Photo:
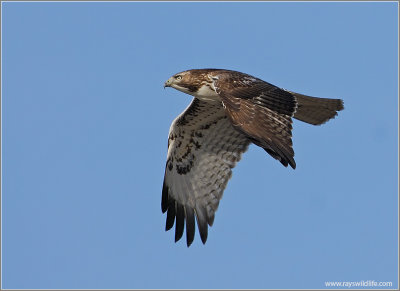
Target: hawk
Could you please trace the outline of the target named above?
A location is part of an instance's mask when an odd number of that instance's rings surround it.
[[[188,248],[194,240],[196,219],[201,239],[204,245],[208,235],[208,227],[213,225],[215,214],[227,183],[232,174],[232,170],[248,147],[252,143],[262,148],[286,167],[296,168],[292,143],[292,117],[310,124],[319,125],[336,116],[343,107],[343,100],[312,97],[286,90],[247,74],[235,71],[219,69],[194,69],[175,74],[165,82],[164,87],[170,87],[194,96],[190,105],[173,121],[169,131],[167,159],[163,185],[161,207],[163,213],[167,212],[166,223],[166,231],[170,230],[175,222],[175,242],[181,239],[186,224],[186,238]]]

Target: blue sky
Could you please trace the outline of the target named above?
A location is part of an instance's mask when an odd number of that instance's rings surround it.
[[[2,2],[2,283],[4,288],[324,288],[324,281],[391,281],[396,288],[398,283],[398,196],[397,192],[398,160],[398,37],[397,3],[272,3],[20,3]],[[231,69],[245,72],[292,91],[319,97],[342,98],[346,107],[337,118],[318,128],[295,120],[293,134],[296,170],[286,168],[253,144],[234,170],[218,211],[206,245],[202,245],[197,232],[193,246],[187,248],[184,240],[174,244],[174,232],[164,232],[165,218],[160,209],[161,193],[170,123],[190,103],[191,97],[172,89],[164,90],[162,83],[172,75],[187,69],[209,67]]]

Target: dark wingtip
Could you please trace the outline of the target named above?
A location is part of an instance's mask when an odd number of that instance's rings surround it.
[[[286,158],[280,157],[280,161],[283,166],[288,167],[289,165],[294,169],[296,168],[296,164],[295,160],[291,157],[290,158]]]
[[[204,208],[200,207],[196,207],[196,218],[199,231],[201,239],[204,245],[206,243],[208,234],[207,215],[206,211]]]
[[[201,239],[203,244],[205,244],[207,240],[208,235],[208,231],[207,226],[204,232],[200,232]]]
[[[162,213],[165,213],[167,211],[169,204],[168,186],[166,185],[165,181],[165,179],[163,183],[162,194],[161,207]]]
[[[213,225],[215,217],[215,216],[214,212],[212,215],[208,216],[207,222],[210,227]]]
[[[166,231],[170,230],[173,227],[175,219],[175,206],[173,203],[169,208],[167,214],[165,230]]]
[[[207,240],[208,234],[208,229],[207,222],[205,221],[201,221],[200,223],[198,219],[198,225],[201,239],[203,244],[205,244]]]
[[[181,238],[183,234],[184,230],[184,209],[182,205],[178,204],[176,204],[176,217],[175,236],[175,242],[179,241]]]
[[[195,235],[195,223],[194,212],[192,208],[189,207],[191,206],[187,206],[185,207],[186,225],[186,229],[187,247],[188,247],[191,245],[194,239]]]

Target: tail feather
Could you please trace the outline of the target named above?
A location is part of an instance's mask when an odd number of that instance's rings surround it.
[[[315,125],[320,125],[335,117],[338,113],[336,112],[344,109],[343,102],[341,99],[337,99],[321,98],[308,96],[293,92],[289,92],[296,97],[297,101],[297,108],[295,113],[293,117],[304,122]]]

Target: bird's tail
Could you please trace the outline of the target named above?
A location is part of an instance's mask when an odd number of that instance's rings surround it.
[[[337,115],[337,111],[340,111],[344,109],[343,102],[341,99],[320,98],[308,96],[293,92],[289,92],[296,97],[297,101],[297,109],[293,117],[304,122],[315,125],[319,125],[324,123]]]

